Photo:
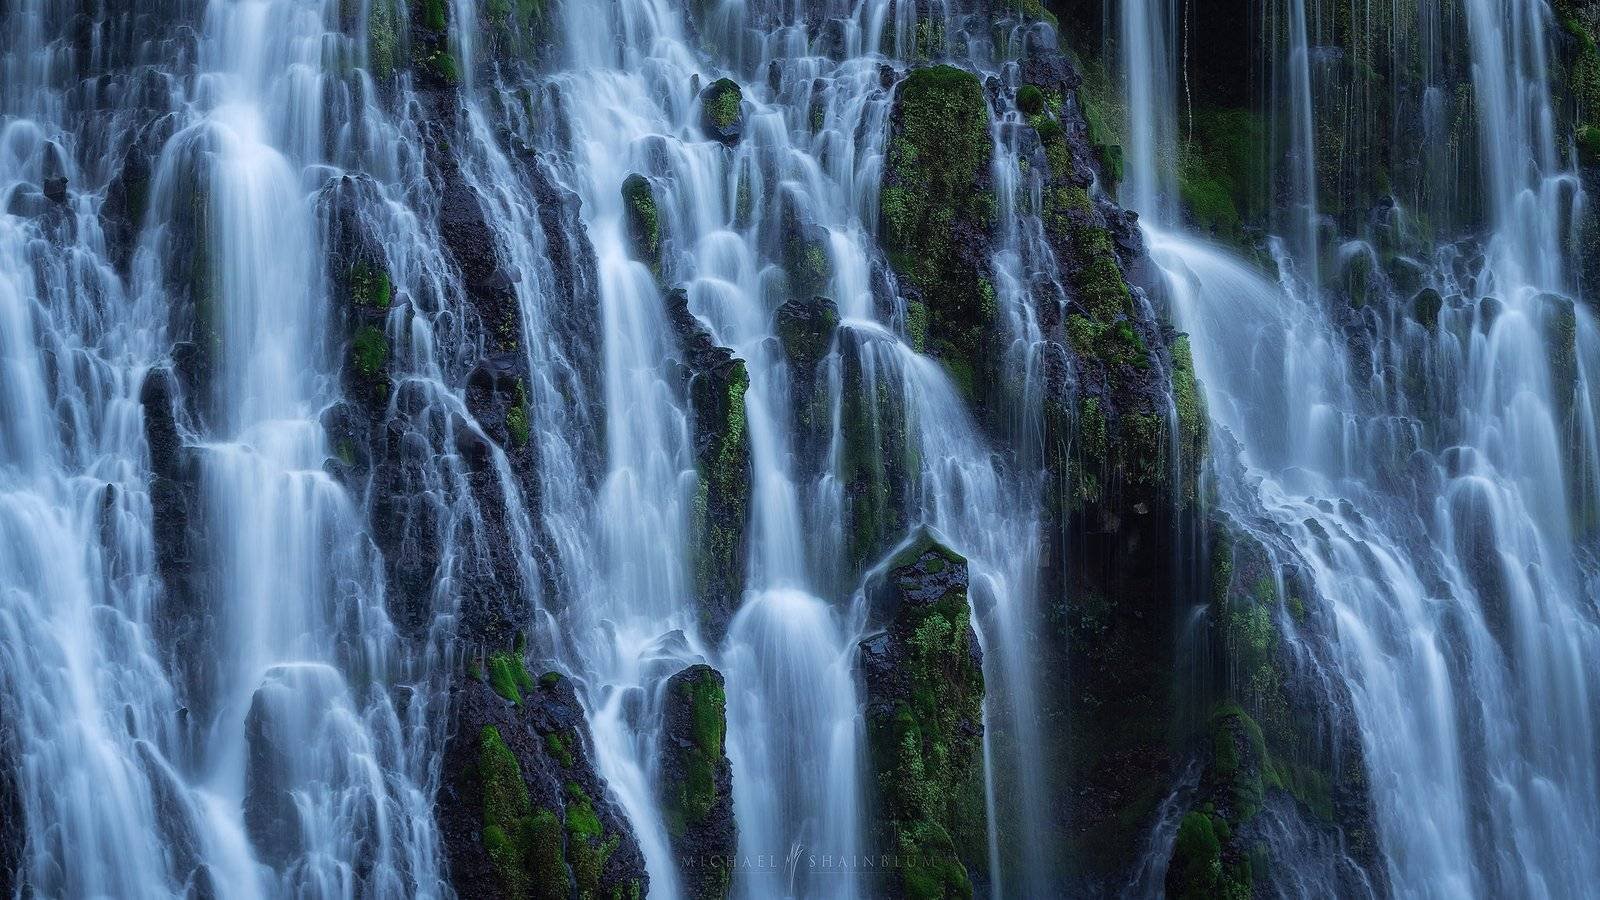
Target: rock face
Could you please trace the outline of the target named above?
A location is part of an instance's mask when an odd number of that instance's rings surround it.
[[[726,753],[726,699],[722,674],[706,665],[696,665],[679,672],[666,682],[663,698],[662,777],[663,789],[662,806],[685,895],[696,900],[721,900],[730,894],[733,858],[737,850],[737,833],[733,814],[732,767]]]
[[[839,327],[839,312],[833,301],[824,297],[813,297],[808,300],[792,299],[782,304],[776,311],[774,329],[789,365],[791,409],[795,427],[795,452],[802,477],[813,478],[820,473],[831,430],[831,405],[823,364],[829,353]]]
[[[898,854],[907,863],[895,872],[897,883],[890,895],[921,897],[971,897],[973,874],[982,868],[985,857],[986,816],[983,789],[983,695],[982,654],[970,622],[967,561],[921,531],[894,558],[871,594],[871,615],[884,629],[859,645],[865,690],[868,749],[875,786],[875,825],[882,852]]]
[[[1276,566],[1260,539],[1221,519],[1212,522],[1212,566],[1208,577],[1213,624],[1211,656],[1228,661],[1226,674],[1213,702],[1187,741],[1200,767],[1200,781],[1179,826],[1165,879],[1168,897],[1248,897],[1273,886],[1277,861],[1253,849],[1267,834],[1295,834],[1303,845],[1338,848],[1326,856],[1338,862],[1328,877],[1342,896],[1384,887],[1361,744],[1347,692],[1340,684],[1330,684],[1318,661],[1330,650],[1308,581],[1296,569]],[[1297,644],[1290,645],[1283,624],[1292,619]]]
[[[714,343],[710,334],[688,308],[686,292],[676,289],[665,297],[667,316],[679,338],[691,416],[693,445],[699,478],[691,512],[694,535],[696,591],[699,601],[702,636],[713,645],[721,642],[744,589],[752,472],[751,451],[745,417],[744,396],[750,382],[745,363]]]
[[[474,677],[464,680],[455,692],[456,728],[445,750],[442,782],[435,803],[453,886],[460,897],[637,900],[649,892],[644,862],[633,832],[588,757],[590,741],[582,711],[569,680],[551,672],[534,681],[526,674],[519,653],[501,652],[475,664]]]
[[[989,268],[997,200],[990,184],[993,152],[986,97],[977,75],[949,66],[914,69],[898,87],[880,202],[880,232],[885,250],[906,294],[905,332],[913,347],[939,357],[962,388],[971,394],[981,370],[996,363],[988,339],[996,324],[997,308]]]

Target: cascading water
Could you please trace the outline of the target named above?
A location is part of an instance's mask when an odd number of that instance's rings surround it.
[[[1221,439],[1212,448],[1224,460],[1236,438],[1244,479],[1219,466],[1221,510],[1234,522],[1264,522],[1258,537],[1306,566],[1332,640],[1331,664],[1352,696],[1382,840],[1384,881],[1399,896],[1579,896],[1595,875],[1596,854],[1561,835],[1592,828],[1600,807],[1593,756],[1597,740],[1592,657],[1600,634],[1593,615],[1592,539],[1583,512],[1591,502],[1594,331],[1589,311],[1567,298],[1560,239],[1577,184],[1556,154],[1545,74],[1547,26],[1542,3],[1467,2],[1482,168],[1462,175],[1481,181],[1490,218],[1485,252],[1470,263],[1454,245],[1441,245],[1425,263],[1427,285],[1447,298],[1435,327],[1408,309],[1367,319],[1375,332],[1368,346],[1347,340],[1334,293],[1319,281],[1315,204],[1310,234],[1290,233],[1276,284],[1236,257],[1160,222],[1146,226],[1152,256],[1167,275],[1172,314],[1191,335],[1195,364]],[[1285,83],[1291,90],[1291,184],[1314,184],[1304,44],[1305,8],[1289,3]],[[1345,882],[1318,880],[1315,847],[1302,843],[1279,885],[1290,894],[1316,895]],[[1129,58],[1129,78],[1162,72],[1164,62]],[[1353,242],[1338,250],[1341,261],[1375,251]],[[1277,621],[1295,641],[1295,620],[1280,610]],[[1159,159],[1160,148],[1141,148],[1130,160]],[[1136,140],[1159,130],[1148,124],[1130,130]],[[1143,86],[1145,92],[1173,92],[1170,84]]]
[[[1277,280],[1179,225],[1193,200],[1186,48],[1196,12],[1162,0],[1126,0],[1113,18],[1129,121],[1123,201],[1139,211],[1162,289],[1146,291],[1138,229],[1105,197],[1122,165],[1047,9],[1035,3],[364,0],[0,1],[0,372],[0,816],[0,885],[19,896],[476,896],[483,893],[684,896],[880,896],[898,882],[998,897],[1097,892],[1136,869],[1134,893],[1153,891],[1211,774],[1173,759],[1168,734],[1190,726],[1149,635],[1198,649],[1214,610],[1140,593],[1181,580],[1191,485],[1181,484],[1185,357],[1157,310],[1185,329],[1213,424],[1215,520],[1253,537],[1311,609],[1273,612],[1282,641],[1350,712],[1380,850],[1374,864],[1301,804],[1305,772],[1278,758],[1249,836],[1271,850],[1273,887],[1286,895],[1579,896],[1600,877],[1600,852],[1569,835],[1600,831],[1594,548],[1600,493],[1600,334],[1573,292],[1572,216],[1586,204],[1555,132],[1546,5],[1534,0],[1462,0],[1459,22],[1428,2],[1418,16],[1470,38],[1477,152],[1437,157],[1478,164],[1485,239],[1402,245],[1328,238],[1349,217],[1319,209],[1325,79],[1341,70],[1317,0],[1269,4],[1265,32]],[[1471,208],[1424,196],[1417,211],[1391,205],[1385,227],[1427,235],[1423,213]],[[953,194],[916,231],[917,174]],[[1356,270],[1373,276],[1362,306],[1340,296]],[[1420,281],[1402,292],[1385,268],[1401,255]],[[947,141],[954,174],[914,166]]]

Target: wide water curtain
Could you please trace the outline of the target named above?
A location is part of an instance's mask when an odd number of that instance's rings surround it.
[[[1600,158],[1600,5],[1590,0],[611,0],[0,0],[0,897],[474,898],[1585,897],[1599,879],[1600,746],[1600,336],[1595,323]]]

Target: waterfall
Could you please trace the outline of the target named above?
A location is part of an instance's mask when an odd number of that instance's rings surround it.
[[[1594,877],[1597,855],[1560,835],[1592,827],[1600,807],[1592,755],[1597,742],[1594,671],[1584,663],[1596,650],[1591,543],[1583,517],[1594,459],[1585,435],[1594,396],[1592,319],[1587,309],[1558,294],[1570,288],[1559,241],[1576,183],[1554,150],[1553,115],[1545,82],[1548,31],[1543,4],[1503,0],[1466,3],[1482,168],[1456,174],[1480,187],[1490,216],[1485,254],[1464,268],[1450,243],[1433,248],[1423,285],[1448,297],[1436,328],[1387,280],[1398,313],[1371,319],[1372,345],[1355,345],[1341,333],[1353,319],[1320,276],[1311,137],[1305,3],[1287,3],[1288,72],[1272,76],[1290,113],[1292,204],[1310,197],[1309,237],[1292,223],[1279,250],[1277,280],[1226,250],[1160,224],[1146,224],[1152,257],[1165,272],[1173,317],[1188,334],[1216,430],[1220,509],[1234,523],[1259,522],[1258,538],[1306,566],[1321,610],[1312,617],[1333,636],[1326,660],[1352,698],[1381,835],[1383,879],[1399,897],[1577,896]],[[1316,856],[1330,851],[1302,841],[1287,851],[1291,872],[1275,879],[1289,895],[1352,891],[1318,879]],[[1280,611],[1277,626],[1309,653],[1323,652]],[[1387,360],[1405,360],[1423,384],[1402,384]],[[1165,61],[1128,59],[1128,72],[1162,72]],[[1375,252],[1357,240],[1339,249],[1340,260]],[[1130,153],[1130,160],[1160,159],[1159,147]],[[1129,132],[1139,141],[1161,130],[1147,123]],[[1163,105],[1134,106],[1134,116],[1160,115]],[[1237,451],[1243,478],[1226,461]],[[1175,92],[1172,82],[1146,90]]]
[[[1173,0],[1088,4],[949,0],[0,0],[0,819],[0,893],[18,897],[971,896],[1158,895],[1202,845],[1200,885],[1251,877],[1257,893],[1287,896],[1578,897],[1600,880],[1600,815],[1600,552],[1600,329],[1581,294],[1585,148],[1565,134],[1575,100],[1551,85],[1577,23],[1543,0],[1431,0],[1418,4],[1268,0],[1215,10]],[[1221,27],[1260,44],[1211,83]]]

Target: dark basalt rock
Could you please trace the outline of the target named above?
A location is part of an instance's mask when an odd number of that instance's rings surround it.
[[[731,764],[725,751],[726,701],[722,674],[708,666],[697,664],[674,675],[666,682],[663,695],[662,780],[663,787],[662,806],[686,895],[694,900],[721,900],[729,895],[737,841],[733,808]]]
[[[17,776],[20,761],[18,741],[12,723],[6,718],[0,718],[0,822],[7,823],[0,830],[0,896],[17,896],[19,888],[25,883],[24,854],[28,834],[24,803]]]
[[[454,729],[446,747],[435,807],[454,891],[463,898],[642,898],[649,890],[643,857],[628,821],[591,763],[585,718],[570,681],[554,672],[532,681],[516,653],[496,653],[472,663],[478,675],[462,679],[453,689]]]
[[[702,635],[712,646],[720,643],[743,592],[752,478],[751,453],[743,399],[749,380],[744,361],[714,343],[710,333],[687,307],[687,293],[680,289],[669,292],[664,299],[667,317],[679,339],[691,417],[694,451],[699,477],[692,513],[693,542],[696,549],[695,572]]]
[[[824,361],[830,352],[839,324],[839,314],[835,304],[826,297],[814,297],[808,300],[790,300],[781,305],[775,315],[774,329],[789,364],[790,402],[796,431],[794,448],[800,472],[813,476],[821,470],[831,430],[831,404],[825,381]]]
[[[871,616],[884,630],[860,642],[869,756],[875,784],[875,836],[883,851],[899,854],[906,864],[895,871],[895,896],[971,897],[973,875],[981,871],[986,860],[986,820],[983,784],[983,680],[981,651],[970,623],[967,562],[923,531],[914,535],[871,588]]]
[[[213,622],[207,599],[210,595],[208,545],[204,506],[199,494],[199,463],[191,449],[185,445],[178,424],[180,413],[177,379],[172,368],[156,368],[146,373],[139,397],[151,467],[150,489],[151,521],[156,567],[166,588],[165,600],[156,608],[156,627],[172,650],[170,662],[191,702],[203,702],[215,681],[215,661],[203,648],[211,646]]]

